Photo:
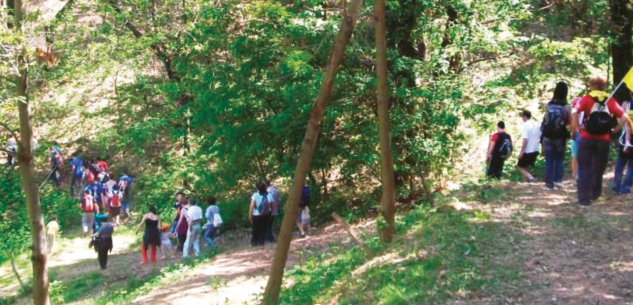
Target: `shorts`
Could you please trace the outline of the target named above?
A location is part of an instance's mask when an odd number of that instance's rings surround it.
[[[574,158],[578,156],[578,141],[572,140],[571,143],[571,156]]]
[[[110,217],[114,217],[119,216],[121,211],[121,207],[119,206],[117,207],[110,207],[109,211],[109,215]]]
[[[524,153],[522,158],[519,159],[518,162],[517,166],[522,168],[526,168],[534,166],[536,162],[539,152],[533,152],[531,153]]]

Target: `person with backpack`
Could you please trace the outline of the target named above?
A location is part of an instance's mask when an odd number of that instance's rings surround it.
[[[78,157],[77,151],[71,155],[72,157],[70,163],[72,175],[71,174],[70,192],[71,196],[77,196],[75,192],[75,184],[78,183],[80,188],[83,188],[82,184],[82,180],[84,175],[84,162],[82,158]]]
[[[99,213],[99,208],[94,199],[89,189],[84,190],[84,194],[81,202],[80,207],[82,211],[82,217],[81,221],[84,234],[88,235],[90,231],[93,227],[95,222],[95,213]]]
[[[627,194],[631,193],[631,189],[633,186],[633,146],[630,146],[631,140],[631,133],[633,129],[633,123],[630,119],[633,115],[631,108],[632,101],[630,91],[628,91],[629,99],[622,104],[622,108],[627,112],[630,120],[621,120],[614,132],[621,132],[617,142],[618,150],[618,156],[615,167],[614,178],[612,189],[616,194]],[[626,168],[626,176],[623,174]]]
[[[310,213],[309,215],[310,208],[309,210],[310,200],[310,188],[307,184],[303,187],[299,204],[299,210],[296,216],[296,224],[300,232],[300,237],[305,237],[306,235],[305,231],[309,231]]]
[[[511,136],[505,132],[505,123],[501,120],[497,125],[497,130],[498,132],[491,136],[486,159],[488,165],[487,172],[488,177],[496,179],[500,179],[502,175],[505,160],[508,159],[512,152],[512,143]]]
[[[578,146],[580,139],[580,129],[573,129],[572,130],[570,126],[571,132],[571,138],[570,142],[571,154],[571,169],[572,179],[577,182],[578,178]],[[574,98],[571,104],[571,110],[579,104],[580,100],[582,100],[582,96]],[[579,120],[583,122],[583,114],[580,114]],[[571,114],[570,117],[571,119]]]
[[[183,251],[187,236],[189,226],[186,215],[189,207],[189,203],[187,199],[184,195],[184,193],[181,197],[179,193],[179,199],[180,203],[178,207],[178,220],[175,226],[175,232],[177,236],[178,240],[178,251]]]
[[[525,110],[522,113],[522,119],[524,123],[522,129],[522,144],[517,165],[517,169],[522,176],[529,182],[534,182],[537,180],[530,171],[530,167],[534,166],[538,158],[541,138],[541,132],[539,124],[532,119],[531,111]]]
[[[107,205],[109,206],[109,210],[108,210],[110,218],[116,225],[119,225],[119,219],[121,211],[122,204],[121,203],[122,199],[122,195],[119,190],[118,185],[114,184],[111,188],[107,187],[108,193]]]
[[[555,88],[553,98],[547,105],[546,112],[541,127],[543,138],[543,149],[545,157],[545,183],[547,191],[555,188],[562,189],[562,184],[564,172],[564,160],[566,149],[566,140],[570,137],[568,128],[571,124],[571,108],[567,103],[568,85],[564,82],[558,82]]]
[[[50,154],[51,175],[50,173],[51,180],[58,189],[60,186],[60,182],[61,176],[59,167],[60,168],[61,167],[63,163],[63,159],[61,155],[61,149],[56,143],[52,149],[51,147]]]
[[[14,157],[17,153],[17,148],[18,148],[17,144],[17,140],[11,135],[7,142],[5,147],[7,151],[12,152],[7,154],[7,164],[8,166],[13,168],[15,162]]]
[[[192,247],[193,247],[194,253],[197,258],[200,254],[200,241],[202,233],[202,229],[203,215],[202,209],[197,205],[196,199],[193,195],[188,198],[189,206],[184,216],[187,220],[188,225],[188,229],[184,246],[183,251],[183,259],[187,258]]]
[[[252,231],[251,246],[263,246],[265,243],[266,232],[269,219],[272,213],[272,205],[274,201],[272,194],[268,193],[267,186],[265,181],[258,181],[256,184],[257,191],[251,196],[249,210],[249,219],[253,226]]]
[[[280,201],[280,196],[279,191],[273,184],[272,186],[271,180],[267,180],[267,192],[272,194],[273,198],[272,209],[272,213],[268,222],[267,227],[266,238],[266,242],[270,242],[272,243],[276,242],[273,232],[273,226],[275,218],[278,216]]]
[[[219,212],[219,208],[216,204],[216,199],[213,195],[207,198],[207,204],[209,205],[206,210],[205,214],[206,220],[207,218],[207,223],[205,227],[204,239],[206,243],[209,248],[216,247],[213,238],[215,233],[219,228],[223,222]]]
[[[608,159],[612,128],[615,127],[612,123],[614,117],[619,119],[628,118],[624,111],[615,99],[608,99],[609,94],[603,91],[607,88],[607,83],[603,77],[592,77],[589,83],[591,91],[573,108],[572,113],[573,123],[572,130],[580,126],[581,132],[581,139],[578,152],[579,166],[578,203],[583,206],[587,206],[600,197],[602,193],[602,182]],[[579,122],[579,114],[584,113],[584,122]]]
[[[105,201],[106,203],[106,198],[105,200],[106,194],[105,189],[102,184],[98,181],[94,181],[84,189],[88,189],[91,193],[91,194],[98,206],[101,211],[105,211],[104,206]]]
[[[121,191],[122,197],[122,212],[125,217],[129,217],[131,207],[132,199],[132,191],[133,179],[125,169],[124,175],[120,177],[118,182],[119,188],[120,193]]]

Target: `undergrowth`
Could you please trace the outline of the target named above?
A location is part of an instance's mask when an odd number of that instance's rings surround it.
[[[498,289],[518,278],[518,272],[511,264],[497,263],[510,250],[510,243],[500,242],[513,233],[502,230],[501,225],[490,221],[483,211],[459,212],[447,206],[436,208],[419,206],[396,221],[397,238],[392,245],[380,245],[377,236],[368,240],[369,245],[377,251],[382,247],[382,256],[370,261],[366,254],[357,247],[352,248],[341,253],[324,253],[307,261],[303,266],[297,266],[287,273],[293,285],[281,292],[281,304],[310,304],[335,300],[340,304],[426,304],[445,303],[448,299],[466,299],[470,294]]]

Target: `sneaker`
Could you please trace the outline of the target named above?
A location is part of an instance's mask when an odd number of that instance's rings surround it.
[[[304,238],[306,237],[306,233],[305,232],[301,232],[300,235],[303,239]]]
[[[545,189],[547,191],[554,191],[555,190],[554,187],[552,187],[546,186]]]
[[[564,186],[563,183],[559,182],[555,182],[557,183],[554,183],[555,188],[561,190],[565,187]]]
[[[529,179],[528,178],[528,183],[536,183],[538,182],[537,178],[533,177]]]

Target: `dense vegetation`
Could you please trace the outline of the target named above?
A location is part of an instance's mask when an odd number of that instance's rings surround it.
[[[70,0],[44,8],[29,2],[22,32],[12,30],[12,8],[4,5],[0,11],[0,118],[4,129],[18,130],[19,122],[17,105],[28,98],[40,149],[34,152],[38,181],[42,182],[48,173],[46,149],[59,142],[67,159],[75,151],[88,158],[109,158],[117,175],[127,168],[135,178],[133,210],[145,211],[150,204],[158,204],[162,217],[174,217],[171,205],[176,190],[186,190],[201,197],[217,195],[228,229],[248,226],[246,199],[258,179],[269,178],[286,190],[292,179],[307,122],[342,19],[343,2],[325,0],[295,1],[198,1]],[[584,78],[595,73],[612,74],[619,80],[631,64],[630,26],[619,17],[632,15],[626,1],[536,0],[471,1],[467,0],[395,0],[387,2],[388,81],[397,203],[404,211],[427,201],[421,183],[428,179],[432,192],[443,191],[449,181],[460,180],[459,164],[468,161],[481,133],[491,131],[497,119],[513,120],[516,110],[535,100],[547,101],[555,80],[566,79],[575,95],[584,90]],[[314,207],[313,221],[324,223],[335,210],[353,220],[377,214],[381,193],[379,141],[376,97],[376,68],[372,2],[365,2],[324,118],[309,175]],[[24,193],[20,188],[17,172],[3,168],[0,172],[0,263],[27,250],[30,234]],[[45,220],[59,214],[62,230],[71,230],[80,216],[75,201],[47,184],[39,194]],[[383,288],[362,298],[343,294],[345,302],[410,302],[423,297]],[[456,269],[469,269],[468,263],[447,256],[409,272],[434,272],[435,264],[456,264]],[[439,226],[469,226],[458,216],[453,224],[439,215],[426,215],[409,222],[437,219]],[[28,66],[28,92],[19,96],[16,77],[22,66]],[[307,293],[294,288],[281,296],[285,303],[300,302]],[[344,254],[350,268],[365,262],[356,248]],[[331,271],[324,267],[292,272],[316,277]],[[442,289],[455,290],[478,283],[463,280]],[[370,289],[377,283],[350,283],[348,289]],[[430,232],[424,243],[437,246],[438,242]],[[464,239],[459,231],[447,238]],[[70,174],[66,166],[63,173],[66,183]],[[1,133],[3,144],[9,137],[9,133]],[[429,221],[412,234],[420,234]],[[386,272],[377,267],[367,273]],[[415,214],[430,212],[416,208]]]

